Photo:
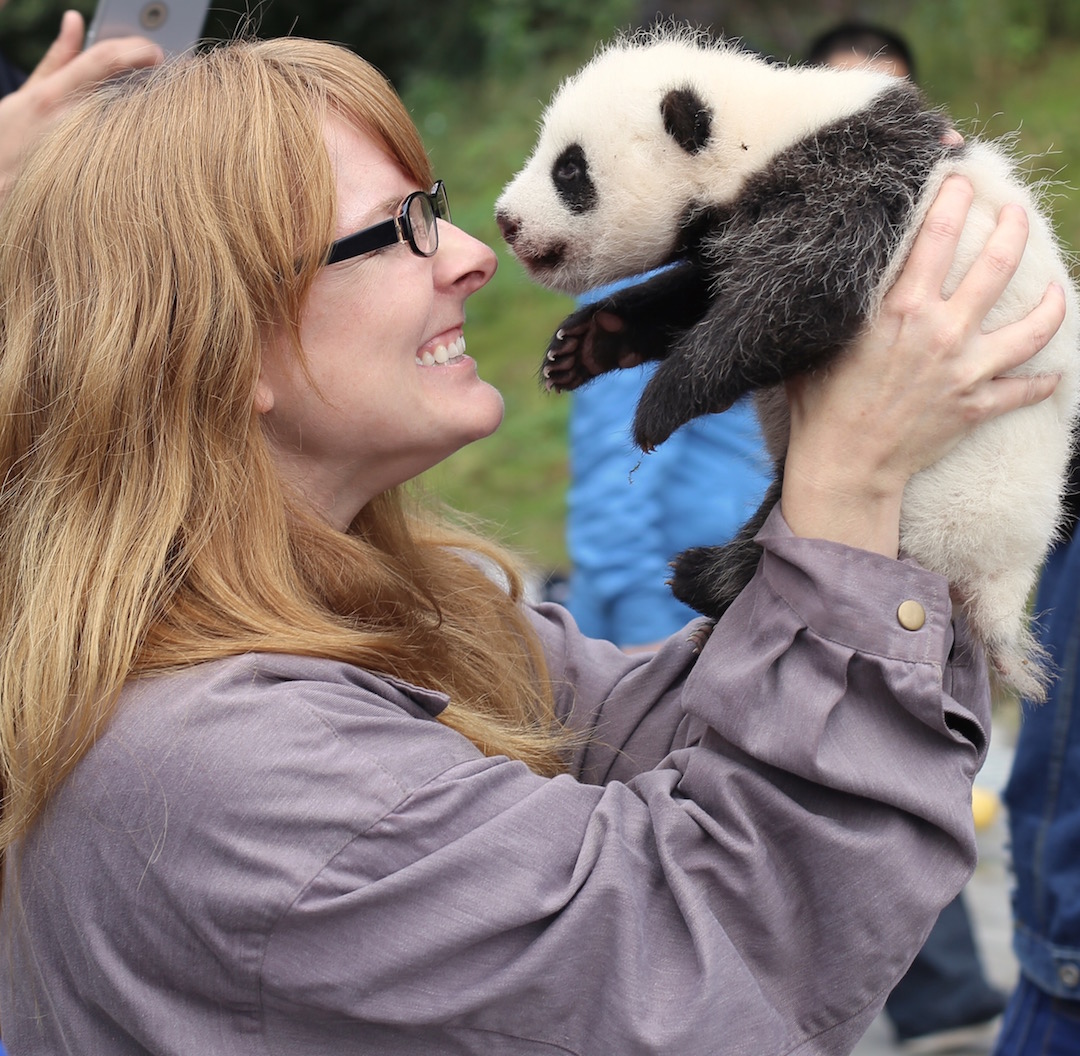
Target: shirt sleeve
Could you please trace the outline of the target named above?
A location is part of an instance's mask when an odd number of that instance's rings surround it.
[[[659,695],[665,711],[673,694],[682,710],[666,755],[654,765],[605,784],[537,777],[521,765],[450,747],[448,730],[427,723],[401,752],[440,758],[440,767],[335,853],[273,926],[262,963],[263,999],[285,1013],[309,1001],[345,1022],[386,1025],[383,1052],[402,1028],[435,1037],[514,1039],[507,1049],[587,1054],[752,1052],[756,1055],[849,1052],[921,944],[939,910],[963,885],[975,862],[969,787],[986,749],[989,707],[981,656],[953,630],[946,582],[911,565],[820,541],[794,538],[776,514],[761,535],[764,557],[756,578],[725,616],[688,669]],[[648,679],[649,663],[620,668],[611,691],[576,703],[590,715],[611,709],[625,680]],[[568,633],[564,649],[568,671],[591,649]],[[905,601],[925,614],[922,622],[896,616]],[[615,742],[631,743],[614,719]]]

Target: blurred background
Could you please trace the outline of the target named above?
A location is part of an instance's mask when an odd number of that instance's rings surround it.
[[[659,14],[741,38],[754,49],[778,58],[800,60],[813,36],[840,20],[857,19],[883,24],[907,38],[917,59],[919,83],[932,103],[947,107],[962,133],[1013,136],[1034,180],[1049,181],[1048,196],[1060,237],[1070,251],[1080,246],[1080,0],[812,0],[679,0],[659,6],[632,0],[279,0],[267,0],[244,11],[213,6],[204,32],[211,38],[231,36],[239,26],[262,36],[290,33],[344,42],[381,68],[400,90],[427,142],[438,175],[449,184],[455,221],[498,249],[501,267],[490,287],[471,301],[466,340],[483,376],[503,390],[507,417],[498,434],[461,452],[428,476],[428,489],[471,517],[478,518],[542,569],[566,567],[564,536],[568,399],[542,394],[537,381],[537,367],[551,333],[571,307],[569,299],[533,286],[502,246],[491,213],[499,190],[521,165],[533,143],[542,106],[560,80],[591,55],[597,43],[619,30],[650,23]],[[9,0],[0,14],[0,45],[9,59],[30,70],[50,42],[66,7],[92,14],[94,0]]]

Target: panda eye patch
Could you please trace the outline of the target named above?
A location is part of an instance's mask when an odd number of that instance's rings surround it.
[[[595,186],[589,174],[585,152],[579,144],[571,144],[556,159],[552,168],[552,179],[557,194],[572,213],[585,213],[596,205],[598,198]]]

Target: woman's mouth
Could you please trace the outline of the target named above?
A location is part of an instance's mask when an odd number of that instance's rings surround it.
[[[448,345],[438,343],[433,350],[426,350],[420,355],[416,357],[416,364],[422,366],[430,366],[446,364],[460,358],[465,354],[466,344],[464,336],[462,334]]]

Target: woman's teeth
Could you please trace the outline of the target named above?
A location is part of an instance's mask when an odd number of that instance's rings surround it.
[[[465,354],[466,346],[465,339],[462,335],[448,345],[436,345],[434,352],[426,350],[420,356],[416,357],[416,364],[424,366],[432,366],[436,364],[445,364],[454,360]]]

